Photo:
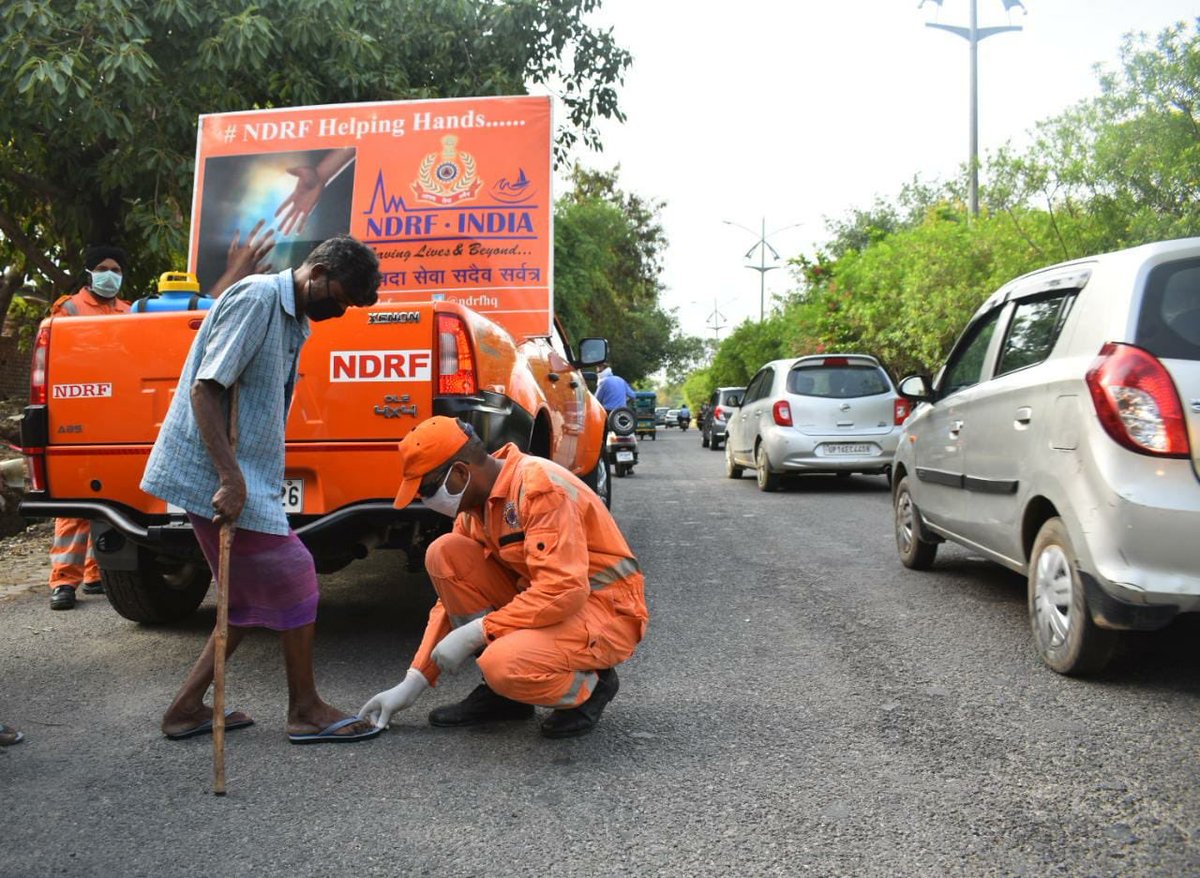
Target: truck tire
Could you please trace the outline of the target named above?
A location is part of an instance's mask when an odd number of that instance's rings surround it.
[[[588,487],[602,499],[606,508],[611,508],[612,486],[610,469],[606,453],[602,451],[596,465],[590,473],[586,474],[583,480]]]
[[[143,624],[160,624],[178,621],[191,615],[203,601],[212,578],[209,569],[203,560],[162,558],[144,549],[138,548],[138,567],[137,571],[101,569],[101,575],[109,603],[124,618]]]
[[[1063,675],[1081,675],[1102,670],[1111,658],[1120,636],[1118,632],[1098,627],[1093,621],[1077,566],[1078,562],[1062,519],[1054,517],[1047,520],[1038,533],[1031,553],[1028,576],[1028,607],[1033,636],[1040,656],[1047,666]]]

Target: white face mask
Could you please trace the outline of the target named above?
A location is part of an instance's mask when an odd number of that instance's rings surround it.
[[[122,275],[116,271],[103,270],[88,272],[91,277],[90,289],[98,296],[108,299],[115,297],[121,288],[122,280]]]
[[[461,491],[456,494],[450,494],[446,486],[453,467],[451,467],[442,483],[433,495],[422,500],[424,506],[448,517],[453,518],[457,516],[462,499],[470,480],[470,473]]]

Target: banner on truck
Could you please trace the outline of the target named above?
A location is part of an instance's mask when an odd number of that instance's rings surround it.
[[[239,234],[243,241],[258,220],[275,232],[276,244],[270,258],[273,270],[299,266],[318,243],[335,234],[348,233],[370,244],[382,262],[381,300],[405,304],[440,299],[457,301],[497,321],[518,337],[550,334],[552,319],[551,103],[549,97],[501,97],[329,105],[204,115],[199,122],[189,261],[205,291],[222,275],[231,242]]]

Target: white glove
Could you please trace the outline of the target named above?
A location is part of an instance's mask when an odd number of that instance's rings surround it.
[[[437,645],[432,652],[432,658],[442,672],[456,673],[460,667],[486,644],[482,617],[451,630]]]
[[[423,674],[415,668],[410,668],[404,680],[393,688],[376,694],[357,712],[362,719],[370,719],[377,728],[387,728],[391,717],[397,711],[410,707],[425,690],[429,688],[429,684]]]

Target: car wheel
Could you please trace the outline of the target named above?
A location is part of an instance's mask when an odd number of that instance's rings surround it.
[[[729,479],[738,479],[742,478],[744,468],[736,464],[734,460],[732,447],[726,443],[726,474]]]
[[[710,440],[710,450],[715,451],[719,451],[723,447],[724,443],[717,440],[715,437]]]
[[[900,480],[894,495],[894,510],[896,543],[901,562],[910,569],[922,570],[929,569],[935,560],[937,549],[937,543],[924,541],[920,537],[920,522],[919,511],[910,494],[907,477]]]
[[[1119,636],[1116,632],[1098,627],[1092,619],[1082,582],[1077,569],[1077,559],[1062,520],[1056,517],[1048,520],[1037,534],[1030,560],[1028,579],[1028,600],[1030,621],[1037,649],[1044,662],[1052,669],[1062,674],[1077,675],[1101,670],[1110,659]]]
[[[777,473],[771,472],[770,463],[764,443],[760,442],[755,450],[756,478],[759,489],[764,492],[774,492],[780,488],[781,476]]]
[[[585,476],[584,481],[587,486],[602,499],[606,508],[611,508],[611,473],[606,454],[602,451],[593,470]]]
[[[702,442],[702,447],[706,448],[710,447],[710,441],[709,437],[707,433],[701,432]]]

